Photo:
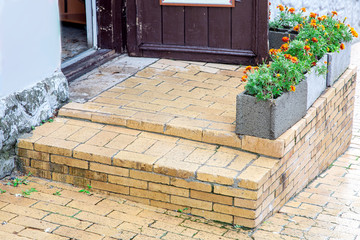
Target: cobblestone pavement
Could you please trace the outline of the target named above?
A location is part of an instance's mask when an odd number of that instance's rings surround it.
[[[97,239],[132,239],[136,240],[159,239],[204,239],[208,240],[215,239],[311,239],[360,239],[360,144],[359,91],[357,91],[352,144],[346,153],[335,162],[303,191],[286,204],[278,213],[268,219],[255,230],[247,230],[242,228],[187,215],[186,210],[172,211],[156,208],[122,199],[116,196],[99,193],[93,193],[92,189],[89,190],[92,195],[86,193],[87,189],[76,188],[66,184],[30,177],[28,185],[22,184],[14,188],[14,179],[5,179],[0,182],[0,239],[84,239],[88,240]],[[354,46],[354,63],[360,65],[359,56],[355,55],[360,49],[360,44]]]

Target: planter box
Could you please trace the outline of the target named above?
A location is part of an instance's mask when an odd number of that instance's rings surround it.
[[[258,101],[255,97],[242,93],[237,96],[236,129],[236,133],[239,134],[248,135],[262,138],[273,139],[277,138],[288,129],[301,119],[307,112],[307,81],[302,81],[296,87],[296,92],[289,92],[285,93],[273,101]]]
[[[340,52],[328,53],[328,67],[327,82],[327,86],[332,86],[335,81],[343,74],[348,67],[350,63],[351,49],[351,42],[347,42],[343,44],[345,44],[345,48],[344,50],[340,50]]]
[[[284,42],[282,40],[283,37],[289,37],[290,34],[290,39],[293,40],[296,36],[297,34],[294,32],[290,30],[269,30],[269,49],[279,49]]]
[[[307,109],[309,109],[316,100],[322,93],[326,88],[327,84],[327,75],[325,74],[319,75],[316,71],[315,67],[314,67],[305,75],[307,84]],[[321,67],[325,65],[325,60],[326,62],[328,57],[326,54],[323,58],[318,61],[317,66]]]

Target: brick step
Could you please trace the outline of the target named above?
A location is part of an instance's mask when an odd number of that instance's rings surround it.
[[[280,203],[270,206],[275,197],[271,193],[277,186],[276,179],[280,178],[276,173],[279,168],[279,160],[227,147],[193,141],[180,138],[115,126],[93,123],[86,121],[58,117],[55,121],[36,128],[31,135],[22,136],[18,143],[18,154],[26,170],[31,171],[34,175],[53,180],[83,186],[89,184],[96,189],[118,194],[125,198],[168,209],[176,209],[189,208],[192,214],[216,220],[250,227],[254,227]]]

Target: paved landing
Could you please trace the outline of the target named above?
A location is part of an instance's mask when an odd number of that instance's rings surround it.
[[[235,133],[235,111],[236,95],[243,91],[245,84],[240,80],[245,68],[234,65],[176,61],[162,59],[152,64],[128,79],[107,90],[86,103],[70,103],[61,109],[60,115],[85,119],[96,122],[126,126],[132,128],[161,133],[185,138],[200,141],[236,147],[241,147],[241,142]],[[99,82],[102,76],[98,76]]]

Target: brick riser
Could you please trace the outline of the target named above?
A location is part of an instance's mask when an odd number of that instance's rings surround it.
[[[127,198],[154,206],[175,210],[188,207],[190,213],[215,220],[251,227],[255,227],[267,216],[276,211],[327,167],[346,150],[350,143],[354,102],[356,69],[346,71],[346,73],[314,103],[306,116],[283,135],[284,153],[282,157],[275,158],[262,156],[257,153],[251,153],[240,150],[187,140],[175,137],[78,120],[59,118],[53,123],[48,123],[36,129],[31,136],[25,136],[18,141],[18,155],[26,170],[37,176],[82,186],[89,184],[95,189],[115,193]],[[258,152],[256,146],[262,144],[261,140],[248,138],[253,141],[254,152]]]

